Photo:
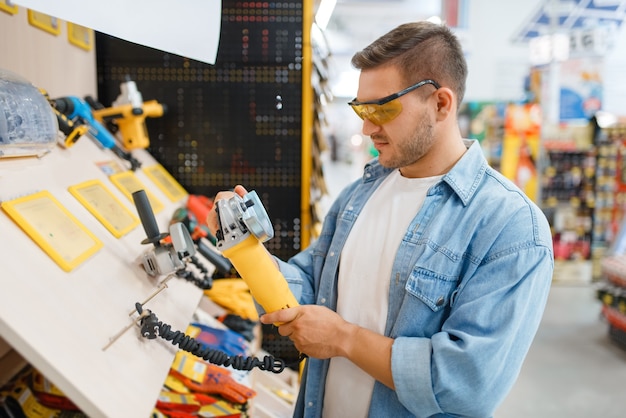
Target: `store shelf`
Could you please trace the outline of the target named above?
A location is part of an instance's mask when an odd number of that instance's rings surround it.
[[[27,365],[26,360],[7,343],[0,337],[0,388],[6,383],[24,367]]]
[[[148,248],[140,243],[147,235],[140,225],[120,238],[114,237],[68,190],[69,186],[93,179],[101,180],[129,210],[136,211],[133,203],[110,182],[108,174],[113,167],[124,167],[124,163],[108,150],[101,149],[89,136],[85,136],[69,149],[58,148],[41,158],[0,159],[0,200],[5,201],[44,190],[48,191],[74,216],[103,243],[103,248],[69,272],[64,271],[5,213],[0,213],[0,228],[3,232],[0,251],[3,255],[3,273],[0,278],[0,336],[17,354],[47,377],[90,417],[149,416],[175,353],[174,347],[140,337],[137,327],[132,327],[108,348],[104,349],[109,340],[134,321],[130,314],[135,303],[144,301],[158,289],[162,277],[152,278],[142,268],[141,257]],[[168,282],[167,287],[146,305],[174,327],[183,328],[187,325],[201,297],[201,290],[187,281],[175,279]],[[163,203],[164,209],[155,215],[159,229],[166,232],[172,213],[182,202],[171,202],[139,168],[134,175]],[[145,168],[157,163],[145,150],[134,150],[133,154]],[[14,365],[10,358],[6,363],[0,362],[0,375],[8,375],[12,372],[5,364]]]
[[[257,394],[252,403],[251,413],[253,417],[280,418],[287,418],[292,417],[299,386],[298,377],[297,373],[289,369],[285,369],[281,374],[277,375],[255,369],[251,371],[250,378],[253,387]],[[262,358],[266,353],[258,351],[257,356]]]

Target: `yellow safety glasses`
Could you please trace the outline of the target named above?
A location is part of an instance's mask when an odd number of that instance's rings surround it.
[[[402,110],[402,105],[396,99],[427,84],[433,85],[437,89],[441,88],[439,84],[433,80],[427,79],[419,82],[398,92],[377,100],[362,102],[358,102],[356,98],[348,103],[359,117],[364,120],[366,119],[379,126],[389,122],[398,116]]]

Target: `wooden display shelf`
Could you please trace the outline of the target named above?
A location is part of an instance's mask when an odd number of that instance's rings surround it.
[[[21,370],[27,365],[26,360],[21,356],[5,341],[0,337],[0,388],[9,381]]]
[[[0,159],[0,202],[46,189],[82,223],[103,242],[103,248],[69,272],[64,271],[4,212],[0,213],[1,249],[4,270],[0,278],[0,337],[22,357],[48,378],[90,417],[145,417],[150,415],[177,348],[159,339],[150,341],[141,337],[137,327],[133,327],[105,350],[106,344],[138,315],[130,316],[136,302],[142,302],[154,293],[162,279],[148,276],[141,266],[141,256],[151,248],[140,243],[147,236],[141,225],[119,238],[114,236],[68,191],[68,187],[88,180],[97,179],[107,185],[120,201],[136,214],[136,207],[109,180],[106,168],[125,163],[108,150],[102,149],[86,135],[69,149],[56,148],[43,158]],[[153,310],[162,320],[179,329],[185,329],[202,295],[202,290],[184,280],[175,278],[167,282],[167,288],[147,303],[146,308]],[[167,231],[171,215],[183,202],[172,202],[138,169],[135,175],[167,206],[155,217],[160,231]],[[157,163],[145,150],[134,150],[133,155],[144,167]],[[0,374],[9,372],[7,365],[0,363]]]

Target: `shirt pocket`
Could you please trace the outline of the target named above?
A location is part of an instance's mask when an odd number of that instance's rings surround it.
[[[416,266],[411,273],[407,281],[405,288],[407,292],[416,297],[428,306],[433,312],[437,312],[450,304],[458,282],[458,277],[443,274],[432,271],[425,268]]]

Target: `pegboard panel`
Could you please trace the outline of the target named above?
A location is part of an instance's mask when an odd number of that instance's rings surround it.
[[[98,101],[109,107],[120,93],[120,85],[128,77],[135,82],[144,100],[157,100],[168,108],[161,118],[146,119],[150,140],[149,152],[191,193],[212,196],[217,192],[241,184],[258,192],[274,224],[275,236],[266,246],[280,258],[287,258],[301,250],[300,215],[301,211],[302,99],[303,1],[265,2],[248,2],[224,0],[222,4],[222,27],[216,63],[211,65],[135,44],[100,33],[96,34],[98,85]]]

